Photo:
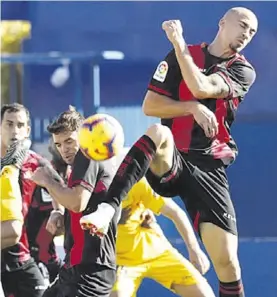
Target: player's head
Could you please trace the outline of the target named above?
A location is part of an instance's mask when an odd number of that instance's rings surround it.
[[[19,140],[29,137],[31,129],[30,126],[30,115],[29,111],[26,107],[22,105],[17,103],[9,104],[4,105],[1,109],[1,147],[5,149],[13,142]]]
[[[227,11],[219,23],[219,29],[218,36],[222,42],[224,47],[230,49],[235,52],[240,52],[252,39],[257,31],[258,25],[258,21],[256,15],[250,10],[246,8],[242,7],[236,7]]]
[[[84,121],[84,117],[78,112],[75,109],[71,108],[70,109],[60,114],[47,128],[48,132],[52,134],[54,142],[58,151],[63,159],[67,164],[73,164],[74,159],[79,149],[78,136],[78,131]]]

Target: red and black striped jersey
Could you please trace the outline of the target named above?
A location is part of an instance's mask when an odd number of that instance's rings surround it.
[[[29,178],[30,172],[34,172],[39,166],[39,161],[42,157],[36,153],[30,150],[25,159],[20,173],[19,182],[21,187],[22,201],[22,211],[24,219],[24,223],[21,237],[19,243],[13,246],[3,250],[1,253],[1,265],[2,271],[7,270],[11,271],[18,268],[18,264],[23,263],[31,258],[30,253],[27,233],[26,226],[26,218],[28,214],[29,208],[32,202],[33,195],[36,187],[36,184]]]
[[[119,214],[116,212],[111,222],[107,235],[101,239],[97,236],[93,236],[86,230],[82,230],[79,222],[81,217],[86,214],[93,212],[97,209],[98,204],[105,201],[105,197],[114,175],[116,169],[112,160],[108,160],[102,163],[87,159],[80,150],[75,157],[70,176],[68,182],[68,186],[72,188],[80,185],[92,193],[88,205],[84,212],[78,213],[68,210],[65,211],[65,232],[64,247],[66,252],[65,261],[66,267],[74,266],[79,264],[84,265],[98,264],[115,269],[116,267],[115,254],[115,240],[117,229],[117,221]]]
[[[234,120],[239,103],[241,102],[256,78],[255,70],[252,66],[243,56],[238,54],[226,59],[215,57],[208,52],[206,44],[188,46],[189,50],[194,62],[205,76],[215,73],[221,76],[229,87],[229,93],[226,98],[218,99],[201,99],[194,98],[182,77],[181,71],[174,50],[170,51],[164,60],[160,62],[149,84],[148,89],[159,94],[172,98],[173,100],[184,101],[197,100],[214,112],[217,118],[219,126],[219,134],[213,139],[207,138],[204,133],[203,129],[197,124],[192,115],[185,116],[171,119],[161,119],[162,123],[171,129],[177,149],[187,158],[191,157],[196,160],[201,160],[209,158],[212,160],[221,160],[225,165],[229,165],[235,158],[238,152],[237,147],[230,133],[230,128]]]

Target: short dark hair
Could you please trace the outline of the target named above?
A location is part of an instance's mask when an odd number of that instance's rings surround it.
[[[30,113],[28,109],[23,105],[18,103],[13,103],[11,104],[6,104],[2,106],[1,111],[1,122],[6,112],[9,113],[14,113],[22,111],[25,111],[27,118],[27,124],[30,125]]]
[[[49,133],[54,134],[58,134],[62,132],[71,132],[78,131],[82,124],[84,120],[84,118],[81,114],[71,107],[70,109],[66,111],[61,113],[53,122],[48,125],[47,129]]]

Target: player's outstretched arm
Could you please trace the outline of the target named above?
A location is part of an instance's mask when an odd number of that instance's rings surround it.
[[[181,70],[182,76],[187,86],[195,98],[199,99],[218,98],[225,98],[229,96],[231,91],[229,86],[226,81],[221,75],[215,74],[207,76],[201,72],[194,62],[187,45],[183,37],[183,29],[180,20],[171,20],[169,21],[165,21],[162,25],[163,30],[165,31],[168,38],[171,42],[175,50],[176,57]]]
[[[146,115],[151,116],[162,118],[171,118],[183,116],[191,114],[194,118],[197,123],[201,126],[204,131],[206,136],[211,138],[215,136],[218,132],[218,125],[217,120],[214,113],[205,106],[196,101],[187,101],[185,102],[175,101],[163,95],[161,95],[151,91],[148,91],[145,98],[143,106],[143,110]]]
[[[70,188],[63,184],[57,181],[53,178],[52,173],[49,167],[39,167],[34,173],[31,178],[34,182],[42,187],[46,188],[53,199],[59,204],[60,204],[67,209],[76,212],[80,212],[84,211],[87,206],[89,200],[92,193],[84,187],[80,185]]]
[[[199,99],[220,98],[218,99],[234,97],[244,96],[255,81],[256,75],[254,68],[248,63],[236,63],[236,67],[230,72],[222,71],[206,76],[208,75],[203,74],[195,64],[183,36],[183,31],[181,23],[179,20],[171,20],[163,23],[162,26],[168,38],[171,42],[175,50],[176,57],[184,80],[187,86],[195,98]]]
[[[169,199],[164,199],[165,203],[161,210],[161,214],[172,220],[176,227],[179,233],[185,242],[188,249],[200,249],[200,247],[191,224],[186,214],[173,200]]]
[[[165,216],[172,220],[176,227],[179,233],[182,237],[186,244],[189,254],[190,260],[199,271],[204,274],[208,271],[210,267],[210,263],[207,257],[201,249],[198,242],[191,224],[186,214],[173,200],[169,199],[164,199],[165,203],[160,212]]]
[[[159,94],[149,90],[146,94],[144,99],[143,106],[143,112],[148,116],[152,116],[161,118],[165,119],[189,115],[193,113],[199,103],[196,101],[192,101],[186,102],[176,101],[164,95]]]
[[[231,91],[228,85],[222,76],[216,73],[209,76],[204,75],[195,64],[186,44],[175,46],[175,51],[178,62],[181,70],[182,76],[186,83],[189,89],[195,98],[199,99],[220,98],[220,99],[228,97],[230,95]]]
[[[91,196],[91,192],[79,185],[75,187],[71,188],[59,184],[55,181],[51,181],[46,187],[51,195],[55,201],[63,206],[67,209],[77,213],[84,211],[86,208],[88,203]]]

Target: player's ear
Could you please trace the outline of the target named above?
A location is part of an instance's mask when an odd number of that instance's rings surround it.
[[[225,21],[223,17],[222,20],[221,18],[218,24],[219,28],[220,28],[224,25]]]

